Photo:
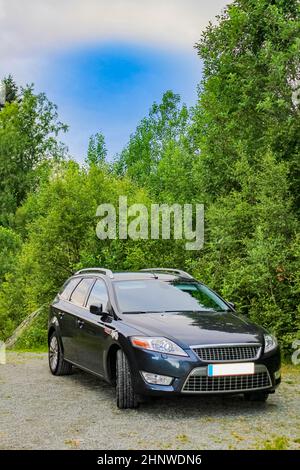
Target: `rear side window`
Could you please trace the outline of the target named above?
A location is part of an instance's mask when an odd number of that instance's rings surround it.
[[[78,305],[83,306],[87,295],[95,279],[91,278],[84,278],[86,279],[82,279],[73,292],[71,296],[71,297],[70,301]]]
[[[65,300],[69,300],[71,294],[80,281],[82,279],[78,278],[73,278],[69,280],[63,289],[60,294],[60,297]]]

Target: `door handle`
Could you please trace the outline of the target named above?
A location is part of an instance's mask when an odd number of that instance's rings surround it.
[[[60,312],[58,313],[59,319],[62,319],[64,316],[64,312]]]
[[[83,328],[84,324],[84,321],[78,319],[77,322],[77,324],[79,328]]]

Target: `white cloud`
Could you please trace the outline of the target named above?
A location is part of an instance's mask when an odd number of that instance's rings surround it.
[[[116,40],[147,44],[162,47],[179,48],[192,47],[209,21],[217,15],[228,1],[224,0],[0,0],[0,53],[1,61],[7,59],[41,54],[46,50],[60,49],[71,46],[75,47],[83,44]]]

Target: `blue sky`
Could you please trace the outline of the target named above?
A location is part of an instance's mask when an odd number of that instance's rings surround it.
[[[38,81],[38,88],[42,89],[46,87],[49,98],[58,104],[60,117],[71,126],[66,139],[71,152],[76,158],[80,158],[85,152],[89,135],[99,131],[104,132],[110,157],[121,150],[128,140],[130,133],[134,131],[139,120],[146,115],[153,101],[159,101],[162,95],[167,89],[171,89],[182,96],[183,100],[189,105],[193,104],[196,99],[196,87],[201,75],[201,63],[195,53],[178,55],[174,52],[170,53],[147,47],[138,47],[133,44],[120,44],[115,43],[70,51],[54,56]]]
[[[0,0],[0,53],[1,57],[0,76],[12,73],[19,84],[34,82],[37,91],[45,91],[48,97],[58,105],[60,119],[71,127],[64,139],[68,145],[71,153],[78,161],[84,158],[90,134],[100,131],[104,133],[110,158],[122,149],[141,118],[146,115],[153,101],[158,101],[166,90],[171,89],[182,96],[183,101],[190,105],[196,102],[196,87],[201,78],[201,63],[193,46],[210,19],[214,18],[225,4],[225,0],[153,0],[149,2],[134,0],[59,0],[23,0],[24,14],[20,15],[19,0]]]

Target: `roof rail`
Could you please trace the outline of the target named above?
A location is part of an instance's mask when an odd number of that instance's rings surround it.
[[[93,268],[87,268],[81,269],[75,273],[76,275],[84,273],[93,272],[98,272],[106,275],[111,278],[115,277],[114,276],[112,271],[108,269],[95,267],[91,267]]]
[[[147,269],[142,269],[139,271],[148,272],[156,272],[175,273],[180,275],[183,277],[190,279],[195,279],[190,274],[184,271],[179,269],[169,268],[145,268]]]

